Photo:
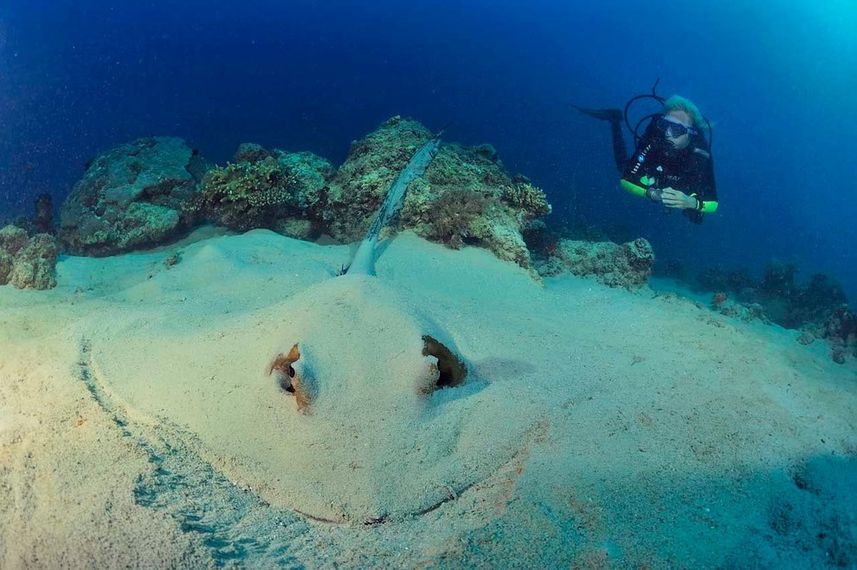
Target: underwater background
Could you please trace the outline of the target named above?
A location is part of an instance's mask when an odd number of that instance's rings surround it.
[[[617,240],[649,238],[660,261],[675,259],[694,271],[713,264],[748,267],[757,275],[771,259],[798,263],[803,277],[820,270],[841,282],[852,301],[857,297],[857,198],[853,186],[857,168],[852,144],[857,118],[853,95],[857,90],[857,6],[852,0],[723,2],[612,0],[598,3],[558,1],[364,2],[295,0],[287,2],[138,2],[10,0],[0,10],[0,219],[31,213],[34,196],[48,191],[58,208],[91,157],[122,142],[153,134],[184,137],[214,163],[225,163],[241,141],[316,153],[338,164],[344,160],[349,144],[394,114],[409,116],[436,130],[452,121],[445,139],[469,144],[492,143],[510,171],[523,173],[545,190],[554,209],[552,223],[592,227]],[[696,102],[714,125],[713,156],[721,209],[700,227],[619,190],[607,126],[574,113],[571,104],[621,107],[631,96],[649,91],[659,77],[659,94],[681,93]]]
[[[0,11],[0,568],[323,568],[528,567],[537,568],[857,568],[857,200],[853,191],[857,24],[855,1],[669,2],[362,2],[5,1]],[[720,207],[700,225],[619,189],[608,125],[583,116],[573,106],[618,107],[657,84],[660,96],[678,93],[696,101],[714,125],[713,149]],[[635,117],[657,110],[640,103]]]

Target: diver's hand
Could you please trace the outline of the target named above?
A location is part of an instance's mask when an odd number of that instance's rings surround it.
[[[665,206],[673,208],[686,209],[697,208],[697,202],[696,198],[689,196],[678,190],[669,187],[662,189],[661,201]]]

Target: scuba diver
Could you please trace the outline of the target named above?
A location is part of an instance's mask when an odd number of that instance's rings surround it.
[[[574,107],[586,115],[611,122],[614,158],[621,174],[620,185],[632,194],[648,198],[669,208],[681,209],[693,223],[702,223],[703,214],[714,212],[718,207],[710,145],[710,124],[690,100],[677,95],[664,99],[655,93],[657,81],[650,94],[638,95],[630,100],[623,111],[619,109],[594,109]],[[650,97],[662,105],[661,111],[643,117],[632,129],[628,117],[628,110],[635,101]],[[622,131],[622,119],[635,137],[635,156],[628,158]],[[641,124],[647,119],[651,119],[642,136],[637,134]],[[709,131],[709,141],[703,135]]]

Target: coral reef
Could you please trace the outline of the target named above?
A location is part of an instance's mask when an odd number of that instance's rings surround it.
[[[793,263],[773,262],[767,265],[760,280],[756,281],[743,269],[728,271],[720,267],[708,268],[698,275],[694,287],[698,290],[716,291],[711,307],[723,314],[747,320],[757,319],[766,322],[773,322],[786,328],[797,329],[803,331],[798,340],[803,344],[810,344],[817,338],[826,339],[831,345],[833,359],[841,363],[849,353],[857,356],[857,316],[848,308],[846,296],[841,286],[828,276],[820,273],[811,275],[805,284],[797,283],[798,266]],[[722,301],[717,303],[718,295],[723,295]]]
[[[722,267],[717,265],[705,269],[697,275],[695,282],[692,284],[694,289],[698,291],[706,291],[725,292],[738,294],[757,286],[750,275],[749,271],[743,268],[731,270],[727,270]]]
[[[193,209],[229,228],[240,231],[256,228],[268,228],[293,237],[307,239],[318,234],[322,215],[321,199],[334,168],[325,160],[309,152],[289,153],[278,150],[269,151],[258,145],[245,143],[240,146],[235,156],[237,162],[214,168],[205,174],[200,195],[194,204]]]
[[[711,308],[723,315],[739,319],[745,322],[758,321],[769,323],[770,321],[766,315],[763,307],[757,303],[744,303],[729,299],[726,294],[722,292],[714,293],[711,304]]]
[[[8,225],[0,230],[0,285],[10,284],[20,289],[48,289],[56,286],[56,273],[55,269],[59,251],[58,243],[55,237],[46,233],[39,233],[31,236],[22,228],[12,225]]]
[[[454,189],[443,194],[425,214],[428,224],[428,238],[442,242],[457,250],[464,244],[464,240],[471,237],[471,227],[476,218],[482,214],[485,209],[488,199],[483,195],[472,190]]]
[[[521,176],[509,177],[492,146],[486,145],[469,148],[454,144],[444,145],[424,176],[428,187],[408,195],[401,217],[401,223],[427,239],[436,239],[454,247],[467,243],[487,248],[501,259],[514,262],[523,267],[530,267],[532,262],[523,235],[540,217],[550,213],[551,208],[543,191]],[[450,214],[455,216],[455,233],[448,232],[449,221],[436,206],[442,206]],[[456,208],[460,209],[459,215],[451,212]]]
[[[805,285],[797,284],[796,277],[799,268],[794,264],[772,263],[766,267],[760,282],[747,287],[741,291],[742,297],[760,303],[771,320],[787,328],[799,328],[817,325],[826,321],[834,311],[848,302],[840,285],[824,274],[813,274]]]
[[[697,276],[694,289],[698,291],[708,291],[726,294],[737,302],[760,305],[770,320],[786,328],[799,328],[816,323],[823,323],[834,311],[847,302],[843,289],[829,277],[823,274],[813,274],[805,285],[798,284],[795,277],[799,269],[793,264],[771,263],[766,268],[760,281],[755,281],[745,269],[728,271],[718,266],[707,268]]]
[[[28,237],[26,230],[15,225],[10,224],[0,229],[0,250],[12,256],[16,255],[19,250],[27,243]]]
[[[622,243],[634,241],[637,237],[626,227],[617,224],[597,225],[587,221],[584,217],[569,211],[564,211],[560,220],[553,218],[549,224],[547,220],[537,218],[528,223],[522,233],[528,248],[536,260],[535,265],[544,265],[551,257],[555,256],[559,243],[564,240],[571,240],[591,242],[605,242]],[[659,268],[659,262],[653,266],[653,275]]]
[[[556,253],[538,266],[537,270],[543,275],[555,275],[566,271],[579,276],[595,276],[599,282],[611,287],[639,288],[647,284],[655,259],[653,249],[647,240],[641,238],[621,245],[610,242],[590,242],[571,240],[560,240],[556,248]]]
[[[327,206],[324,216],[325,224],[333,237],[342,241],[355,241],[364,237],[373,216],[383,201],[387,191],[399,173],[418,149],[431,139],[432,133],[418,122],[393,117],[362,139],[352,142],[346,161],[338,169],[331,182],[327,196]],[[408,198],[404,207],[408,209]]]
[[[109,255],[164,241],[189,226],[194,220],[188,206],[197,190],[206,166],[201,156],[181,139],[170,137],[151,137],[118,146],[98,156],[89,163],[83,177],[75,186],[62,207],[60,217],[60,240],[71,253],[87,255]]]
[[[728,295],[723,292],[718,292],[714,294],[711,305],[715,309],[719,309],[728,299]]]
[[[300,239],[314,239],[325,233],[341,242],[361,240],[393,181],[418,149],[434,136],[421,123],[395,116],[361,140],[352,143],[346,162],[337,170],[328,161],[309,152],[290,153],[250,143],[240,145],[231,163],[208,170],[198,154],[176,138],[147,138],[117,147],[94,159],[62,208],[60,237],[72,254],[107,255],[159,243],[204,218],[238,231],[263,227]],[[531,258],[522,234],[541,224],[539,218],[551,212],[544,192],[522,176],[509,177],[491,145],[471,147],[445,143],[423,176],[413,181],[398,220],[389,231],[410,229],[425,238],[456,248],[469,244],[487,248],[503,259],[531,268]]]
[[[827,319],[842,306],[847,304],[847,298],[841,286],[825,274],[813,274],[805,286],[795,288],[792,296],[789,300],[789,309],[784,326],[791,326],[798,327],[805,323]]]
[[[786,263],[772,262],[766,267],[761,281],[758,286],[759,291],[766,297],[775,298],[781,298],[785,299],[793,296],[796,290],[795,279],[795,275],[797,272],[797,266],[792,263]]]
[[[411,229],[423,237],[457,248],[466,243],[487,248],[500,258],[528,268],[532,263],[522,234],[537,218],[551,212],[544,192],[522,177],[509,177],[490,144],[467,148],[456,144],[444,144],[424,175],[411,184],[397,225],[397,229]],[[416,150],[431,138],[432,133],[416,121],[393,117],[368,136],[352,144],[348,157],[331,182],[325,213],[325,222],[332,236],[344,241],[358,240],[364,233],[390,185]]]
[[[260,145],[255,143],[241,143],[233,156],[233,162],[257,162],[274,155],[272,153]]]
[[[849,309],[847,305],[842,305],[831,312],[826,320],[822,322],[814,323],[807,327],[808,332],[829,341],[832,351],[831,357],[838,363],[844,363],[847,354],[857,357],[857,314]]]

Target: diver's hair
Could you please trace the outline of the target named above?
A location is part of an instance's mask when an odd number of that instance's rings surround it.
[[[664,103],[663,113],[667,113],[674,110],[680,110],[686,112],[690,117],[695,127],[701,131],[708,130],[708,124],[696,105],[688,99],[679,95],[671,95]]]

